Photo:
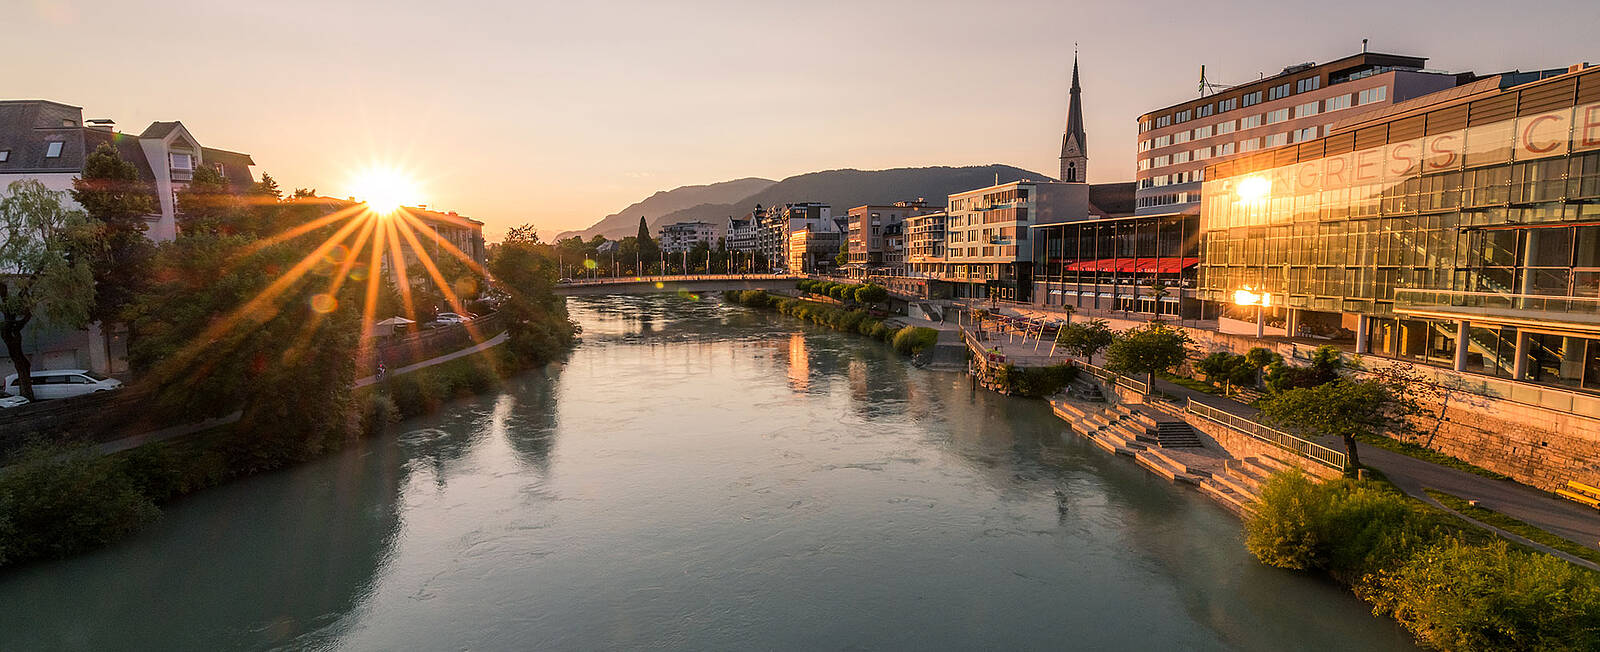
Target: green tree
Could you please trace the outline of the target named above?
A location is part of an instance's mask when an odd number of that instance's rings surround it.
[[[1184,362],[1187,357],[1187,347],[1193,343],[1187,332],[1159,322],[1153,322],[1142,326],[1128,329],[1116,335],[1106,350],[1106,366],[1109,370],[1121,373],[1144,373],[1153,387],[1153,377],[1156,372],[1166,371]]]
[[[640,265],[646,268],[659,262],[661,253],[658,245],[652,237],[648,224],[644,216],[641,216],[636,236],[637,252]]]
[[[1088,321],[1063,324],[1057,331],[1055,344],[1064,349],[1070,354],[1089,360],[1112,343],[1114,336],[1106,321],[1099,319],[1092,319]]]
[[[1344,441],[1350,469],[1360,466],[1357,448],[1358,437],[1378,436],[1389,428],[1397,426],[1403,417],[1401,406],[1388,388],[1379,382],[1341,379],[1316,386],[1291,389],[1268,397],[1261,405],[1262,415],[1269,423],[1288,430],[1300,432],[1313,437],[1338,437]]]
[[[247,210],[250,206],[243,198],[232,191],[226,179],[213,169],[203,166],[196,169],[189,184],[177,194],[177,221],[180,233],[194,235],[205,233],[259,235],[265,215],[259,210]]]
[[[870,283],[854,288],[854,300],[859,303],[868,304],[877,304],[885,301],[889,298],[889,294],[887,290],[881,286]]]
[[[488,266],[496,285],[508,295],[499,308],[507,327],[508,341],[506,345],[521,364],[539,364],[550,361],[571,345],[577,329],[568,317],[564,299],[553,292],[557,278],[556,264],[548,248],[537,244],[535,239],[509,237],[497,249]],[[513,229],[511,234],[519,234],[518,229]]]
[[[842,238],[840,248],[835,258],[835,262],[837,266],[842,267],[846,265],[849,261],[849,242],[848,238]]]
[[[82,174],[73,181],[72,198],[84,210],[98,233],[98,245],[75,254],[87,260],[94,274],[95,300],[89,315],[91,321],[110,323],[122,321],[122,311],[149,282],[155,247],[145,235],[147,228],[146,217],[159,211],[152,189],[140,176],[136,165],[122,159],[112,145],[103,143],[86,157]]]
[[[282,198],[282,192],[274,178],[269,174],[263,172],[260,180],[252,186],[251,194],[261,196],[270,197],[274,202]]]
[[[9,184],[6,197],[0,198],[0,231],[7,235],[0,245],[0,309],[0,336],[16,369],[20,394],[30,400],[34,398],[31,376],[31,362],[22,349],[22,331],[36,315],[56,326],[81,327],[88,322],[94,298],[94,278],[90,261],[71,252],[94,250],[100,235],[82,211],[66,209],[63,205],[64,193],[50,190],[36,180],[21,180]]]

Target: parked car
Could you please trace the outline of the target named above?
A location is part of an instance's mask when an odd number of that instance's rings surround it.
[[[28,404],[29,402],[25,397],[19,396],[6,396],[0,395],[0,409],[19,407],[19,406]]]
[[[114,390],[122,387],[122,382],[95,372],[81,369],[59,369],[57,370],[42,370],[30,372],[35,400],[43,400],[73,397],[97,392]],[[10,374],[5,378],[4,393],[11,396],[20,396],[21,392],[17,374]]]
[[[468,315],[463,315],[452,312],[443,312],[436,315],[435,322],[442,324],[462,324],[471,321],[472,317]]]

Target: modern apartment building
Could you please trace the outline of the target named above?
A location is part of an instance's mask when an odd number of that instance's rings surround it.
[[[1223,90],[1139,116],[1136,214],[1198,213],[1204,172],[1210,160],[1314,140],[1329,134],[1332,126],[1352,115],[1453,87],[1471,78],[1470,74],[1459,75],[1424,71],[1427,58],[1365,52],[1321,64],[1307,63],[1291,66],[1276,75]]]
[[[1200,228],[1206,230],[1198,284],[1205,299],[1227,305],[1240,290],[1267,297],[1270,315],[1282,319],[1291,334],[1321,333],[1353,339],[1358,351],[1497,378],[1600,393],[1600,68],[1574,66],[1570,69],[1489,76],[1452,89],[1351,116],[1318,138],[1208,166]]]
[[[841,245],[843,234],[830,224],[824,226],[821,222],[803,224],[789,232],[786,251],[786,269],[792,273],[811,274],[825,274],[836,268],[836,258]]]
[[[0,190],[17,180],[33,179],[58,192],[71,190],[73,180],[81,175],[87,156],[102,144],[115,146],[120,156],[135,166],[157,200],[160,212],[149,215],[147,236],[156,241],[172,240],[177,234],[176,195],[191,180],[195,169],[208,165],[241,190],[255,182],[249,168],[254,165],[250,155],[202,146],[180,121],[154,122],[138,135],[116,132],[111,120],[84,120],[82,108],[45,100],[0,100]]]
[[[786,203],[782,208],[776,206],[767,208],[761,222],[762,227],[758,237],[758,250],[779,268],[786,267],[789,261],[788,248],[790,234],[805,227],[814,232],[837,231],[837,226],[831,214],[831,207],[827,204],[816,202]]]
[[[885,233],[891,227],[897,227],[910,217],[942,211],[942,207],[928,205],[925,199],[920,198],[913,201],[902,201],[887,205],[866,205],[853,208],[848,210],[848,257],[846,271],[853,278],[863,278],[874,275],[896,275],[893,270],[885,270]]]
[[[659,247],[663,253],[674,254],[688,251],[700,244],[705,244],[710,247],[714,247],[719,236],[715,225],[704,221],[674,223],[662,226],[658,231]]]
[[[906,248],[905,257],[905,276],[921,278],[942,278],[945,274],[945,246],[948,215],[944,211],[907,217],[904,224]]]
[[[953,296],[961,298],[994,299],[1004,301],[1028,301],[1031,288],[1032,248],[1029,239],[1029,226],[1089,219],[1089,184],[1023,180],[954,194],[947,198],[944,279],[954,284]]]

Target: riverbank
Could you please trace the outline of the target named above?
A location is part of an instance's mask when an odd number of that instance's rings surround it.
[[[840,331],[868,336],[886,342],[903,355],[914,356],[934,346],[939,334],[935,329],[917,326],[896,326],[888,323],[887,316],[864,307],[853,307],[842,303],[834,304],[770,294],[761,290],[728,291],[723,294],[724,301],[759,309],[768,309]],[[838,294],[843,297],[845,285],[832,284]],[[854,286],[862,288],[870,286]]]
[[[177,438],[150,441],[104,454],[94,448],[36,448],[0,472],[0,567],[42,559],[61,558],[90,550],[128,536],[160,518],[163,506],[199,491],[343,450],[358,440],[380,433],[392,422],[437,411],[447,401],[491,390],[500,380],[527,368],[504,347],[473,349],[471,355],[451,357],[352,391],[358,422],[351,437],[341,438],[312,455],[263,458],[254,442],[256,435],[233,422]]]

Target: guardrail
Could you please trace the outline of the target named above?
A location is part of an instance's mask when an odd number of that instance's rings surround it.
[[[1600,297],[1520,294],[1408,288],[1395,288],[1394,293],[1396,309],[1461,308],[1470,308],[1549,312],[1591,316],[1600,315]]]
[[[1074,360],[1073,364],[1100,378],[1119,386],[1135,391],[1143,395],[1147,395],[1151,392],[1148,383],[1134,379],[1088,363]]]
[[[559,282],[557,286],[576,286],[652,282],[707,281],[758,280],[796,280],[806,277],[794,274],[697,274],[693,275],[673,275],[602,277],[591,279],[575,279]]]
[[[1344,470],[1348,464],[1348,459],[1346,454],[1225,411],[1194,401],[1191,397],[1186,404],[1186,412],[1196,415],[1279,447],[1311,460],[1338,470]]]

